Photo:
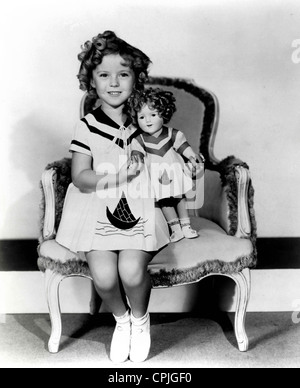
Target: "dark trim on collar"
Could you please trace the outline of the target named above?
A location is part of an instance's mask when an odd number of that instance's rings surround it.
[[[89,124],[85,117],[80,120],[83,121],[86,125],[90,131],[91,132],[102,136],[110,140],[113,140],[114,138],[114,136],[103,131]]]
[[[90,113],[91,114],[92,114],[97,121],[101,123],[112,127],[116,129],[120,129],[122,127],[113,120],[105,113],[103,111],[100,105],[99,107]],[[128,116],[124,124],[122,125],[125,127],[127,127],[131,124],[131,120]]]
[[[88,122],[85,117],[80,120],[85,123],[90,132],[99,135],[112,141],[114,140],[115,136],[100,130],[100,129],[95,127],[88,123]],[[132,142],[133,138],[137,137],[141,132],[141,130],[136,128],[136,129],[127,139],[127,145],[128,145]],[[117,138],[115,141],[115,144],[119,146],[120,148],[124,148],[124,142],[121,138]],[[120,128],[119,126],[118,129]]]

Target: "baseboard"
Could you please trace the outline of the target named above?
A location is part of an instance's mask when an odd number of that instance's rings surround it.
[[[0,240],[0,271],[38,271],[37,262],[37,258],[38,256],[37,251],[38,241],[35,239],[12,239],[8,240]]]
[[[257,241],[258,263],[256,269],[300,269],[300,237],[285,237],[283,238],[258,238]],[[0,271],[38,271],[37,262],[37,249],[38,241],[34,239],[14,240],[0,240]]]
[[[205,309],[211,303],[222,311],[235,312],[236,297],[235,290],[235,284],[230,278],[214,276],[202,280],[198,283],[192,285],[153,290],[150,302],[150,312],[188,312]],[[256,312],[285,311],[291,311],[300,306],[300,269],[280,269],[276,270],[251,270],[251,295],[247,311]],[[44,289],[44,278],[42,273],[37,271],[21,271],[13,272],[0,272],[0,315],[22,313],[48,313]],[[75,277],[66,279],[61,283],[60,290],[61,312],[66,313],[88,313],[91,293],[91,280]],[[211,301],[210,295],[214,295]]]
[[[282,238],[276,237],[271,238],[258,238],[257,241],[258,263],[256,269],[300,269],[300,237],[286,237]]]
[[[256,269],[251,270],[252,288],[248,311],[292,311],[296,303],[300,304],[300,238],[259,238],[257,242],[258,256],[258,265]],[[47,313],[48,309],[45,298],[43,274],[37,269],[37,240],[0,240],[0,314],[27,313]],[[213,293],[215,298],[214,302],[222,311],[234,311],[236,300],[234,282],[230,279],[223,277],[210,277],[194,285],[158,290],[153,290],[150,303],[150,312],[187,312],[207,307],[211,302],[209,297],[212,293],[212,286],[209,279],[213,279]],[[62,282],[60,289],[62,313],[85,313],[89,311],[89,304],[91,288],[90,280],[79,278],[68,278]]]

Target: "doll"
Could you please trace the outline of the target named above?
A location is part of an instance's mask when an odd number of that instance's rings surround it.
[[[132,118],[134,123],[141,129],[142,133],[134,139],[132,156],[139,157],[145,159],[146,163],[149,168],[153,190],[156,200],[161,208],[171,231],[170,242],[176,242],[184,238],[192,239],[198,237],[197,231],[191,228],[189,215],[187,210],[185,194],[192,189],[192,177],[195,173],[198,167],[200,162],[198,157],[188,143],[182,131],[165,126],[169,121],[176,110],[175,99],[172,93],[158,88],[150,88],[143,91],[134,93],[129,100]],[[190,162],[185,164],[184,159]]]

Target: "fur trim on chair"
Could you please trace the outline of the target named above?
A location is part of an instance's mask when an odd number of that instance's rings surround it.
[[[71,182],[71,158],[65,158],[47,165],[46,170],[53,168],[56,172],[56,183],[57,181],[55,192],[56,197],[55,200],[55,230],[57,230],[60,222],[65,197],[68,187]],[[40,181],[40,188],[42,191],[42,199],[40,205],[40,234],[39,241],[40,243],[44,241],[42,232],[44,224],[45,210],[45,199],[42,184]]]
[[[187,269],[182,270],[180,269],[174,269],[170,271],[166,271],[165,269],[162,269],[158,272],[154,272],[150,271],[152,286],[157,288],[160,287],[168,287],[172,286],[185,284],[194,283],[198,281],[205,276],[209,275],[211,273],[229,274],[242,271],[245,268],[249,268],[254,260],[254,254],[253,254],[239,258],[234,262],[224,262],[220,260],[208,261]]]
[[[63,263],[52,259],[47,257],[39,256],[37,263],[38,267],[41,272],[45,272],[47,268],[48,269],[66,276],[71,275],[79,274],[84,276],[91,277],[90,271],[87,262],[80,260],[69,260]]]
[[[254,252],[250,255],[239,258],[234,262],[222,262],[221,260],[207,261],[193,267],[182,270],[183,269],[173,269],[169,271],[162,269],[159,271],[155,271],[149,270],[151,278],[152,287],[156,288],[161,287],[168,287],[177,285],[188,284],[197,282],[202,278],[212,273],[230,273],[239,272],[246,268],[250,268],[253,262],[255,254]],[[70,260],[64,263],[59,262],[47,257],[38,257],[38,266],[41,272],[45,272],[46,269],[50,269],[55,272],[57,272],[65,276],[79,274],[87,277],[91,277],[91,275],[87,262],[76,260]]]

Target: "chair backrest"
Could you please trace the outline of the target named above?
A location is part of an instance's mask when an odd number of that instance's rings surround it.
[[[201,152],[206,160],[206,168],[210,168],[218,162],[214,155],[213,149],[218,126],[219,112],[218,100],[214,94],[205,88],[198,86],[190,79],[186,79],[163,77],[150,77],[146,87],[158,87],[172,92],[176,99],[176,104],[177,110],[168,125],[184,132],[189,143],[196,153]],[[86,93],[82,99],[80,109],[80,116],[83,117],[101,103],[92,99]]]

